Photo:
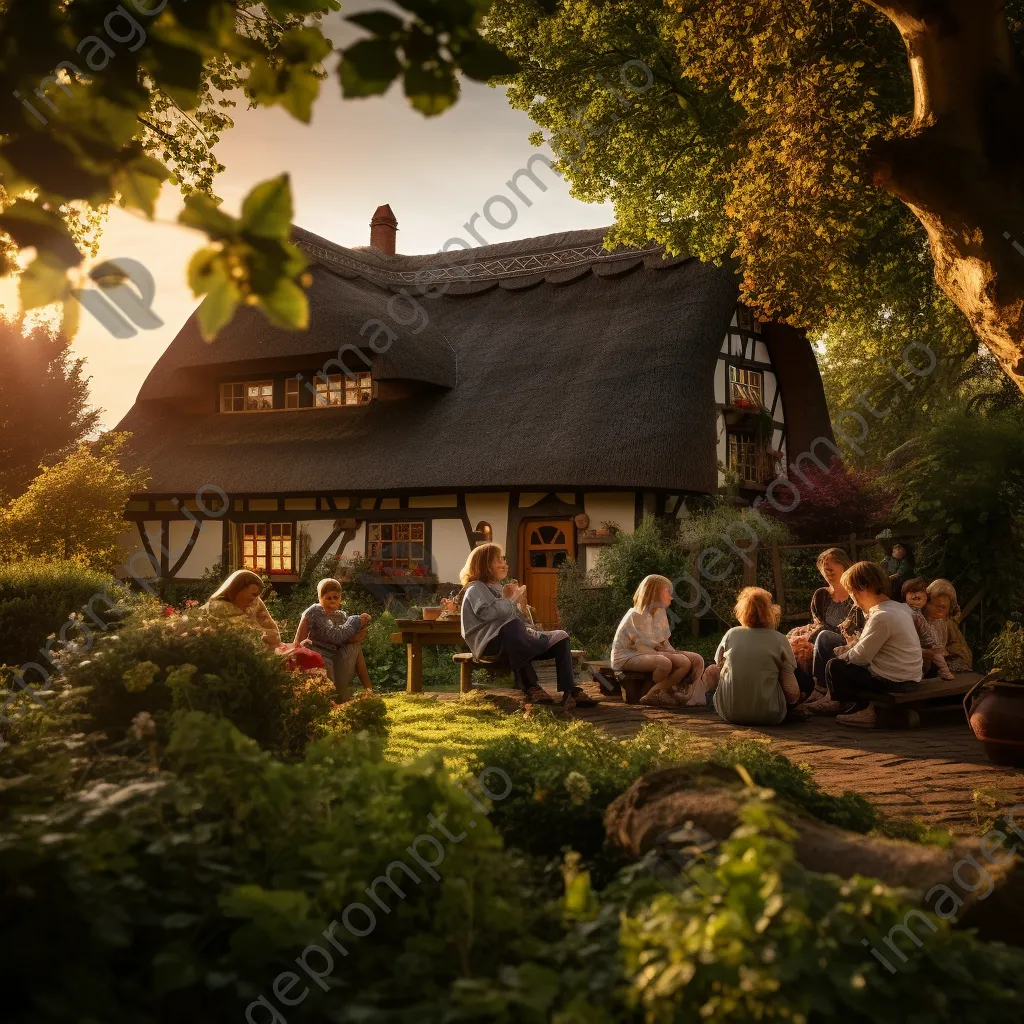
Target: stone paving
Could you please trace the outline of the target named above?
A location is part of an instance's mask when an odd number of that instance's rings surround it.
[[[584,687],[601,701],[595,708],[577,708],[571,713],[624,739],[635,734],[647,722],[663,722],[715,742],[767,735],[773,748],[797,763],[810,765],[822,790],[836,795],[848,790],[861,794],[895,818],[917,818],[930,824],[946,826],[959,833],[974,833],[998,809],[1024,802],[1024,771],[990,763],[957,709],[927,713],[920,727],[913,729],[868,730],[842,726],[830,718],[815,717],[806,722],[772,727],[738,728],[721,720],[712,708],[678,709],[648,708],[601,697],[595,684]],[[541,677],[546,688],[554,694],[553,683]]]

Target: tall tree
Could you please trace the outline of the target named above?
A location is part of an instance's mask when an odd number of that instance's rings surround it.
[[[26,333],[23,322],[0,319],[0,501],[20,494],[35,475],[41,462],[63,454],[95,428],[100,412],[88,406],[88,378],[83,377],[84,360],[71,358],[68,338],[43,326]]]
[[[856,0],[661,0],[497,0],[488,21],[491,37],[523,65],[509,80],[511,101],[550,133],[575,195],[584,200],[615,202],[617,225],[613,240],[634,244],[656,240],[707,259],[734,258],[742,272],[743,297],[762,313],[825,332],[852,331],[863,344],[885,330],[904,341],[941,337],[949,354],[963,360],[975,352],[980,338],[1019,387],[1024,388],[1024,255],[1012,243],[1024,244],[1024,181],[1018,99],[1024,97],[1019,70],[1024,6],[1020,0],[926,0],[870,4]]]
[[[26,491],[0,512],[0,556],[9,559],[32,557],[78,561],[98,570],[113,572],[124,558],[117,538],[127,529],[123,516],[129,496],[145,489],[149,474],[141,469],[126,474],[118,457],[128,434],[107,434],[94,443],[83,442],[62,460],[50,467],[43,467]]]

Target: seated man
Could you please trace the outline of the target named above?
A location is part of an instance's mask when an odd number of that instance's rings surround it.
[[[879,565],[863,561],[853,565],[842,575],[842,583],[866,617],[865,627],[857,641],[835,651],[835,658],[827,664],[826,678],[832,711],[844,725],[874,727],[876,717],[869,701],[858,696],[862,691],[899,692],[914,688],[922,680],[923,660],[921,643],[909,606],[889,598],[889,581]]]
[[[303,612],[294,640],[297,646],[308,639],[310,648],[323,656],[326,672],[336,686],[341,700],[347,700],[351,695],[350,682],[357,673],[365,692],[371,692],[372,688],[362,651],[361,642],[366,637],[366,628],[371,619],[370,614],[348,615],[339,608],[343,589],[336,579],[323,579],[318,585],[319,603],[312,605]]]

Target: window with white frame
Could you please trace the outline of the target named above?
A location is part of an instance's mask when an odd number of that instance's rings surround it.
[[[320,375],[316,377],[316,388],[315,403],[317,407],[352,406],[370,403],[373,395],[373,384],[371,374],[367,373],[350,374]]]
[[[272,410],[274,405],[274,392],[273,381],[264,380],[262,381],[223,383],[220,390],[221,398],[220,407],[222,412],[248,412]]]

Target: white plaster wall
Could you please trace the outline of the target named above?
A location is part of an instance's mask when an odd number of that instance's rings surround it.
[[[298,523],[299,530],[306,532],[310,539],[310,558],[314,555],[334,530],[334,520],[328,519],[302,521]],[[365,553],[365,524],[360,524],[356,532],[355,538],[345,548],[342,554],[349,555],[354,551]],[[338,554],[338,548],[337,540],[325,554]]]
[[[177,578],[190,579],[198,579],[209,567],[218,565],[221,559],[224,524],[218,520],[206,520],[201,523],[199,536],[193,549],[177,574]],[[173,566],[185,548],[192,534],[193,524],[187,520],[170,522],[169,530],[170,565]]]
[[[157,574],[145,551],[137,526],[133,521],[127,525],[125,530],[118,538],[118,543],[122,553],[122,562],[116,573],[119,579],[127,579],[133,576],[142,579],[154,578]],[[148,533],[154,546],[154,551],[159,558],[158,549],[160,531],[158,522],[149,526],[156,526],[153,534]]]
[[[509,492],[503,493],[466,493],[465,498],[467,514],[471,529],[475,529],[480,520],[491,524],[493,541],[508,550],[508,516]]]
[[[716,459],[723,465],[727,465],[727,434],[723,415],[719,413],[716,419]],[[718,472],[718,482],[719,486],[723,485],[725,481],[725,476],[723,471],[719,468]]]
[[[458,583],[459,575],[469,555],[470,547],[466,534],[464,525],[461,519],[433,519],[431,529],[432,533],[431,546],[431,569],[437,576],[440,583]]]
[[[546,496],[546,492],[524,492],[519,495],[519,508],[530,507],[540,502]]]
[[[716,366],[714,380],[715,403],[721,404],[725,404],[726,388],[726,365],[724,360],[718,359]]]
[[[635,526],[635,496],[633,492],[596,492],[584,495],[584,509],[590,520],[590,529],[600,529],[604,521],[616,522],[624,533],[633,533]]]
[[[770,362],[770,359],[767,348],[763,341],[759,340],[755,340],[754,353],[755,360],[767,363]]]
[[[771,411],[777,387],[776,379],[774,373],[767,370],[763,372],[763,405]],[[780,410],[776,409],[776,415],[781,417]]]

